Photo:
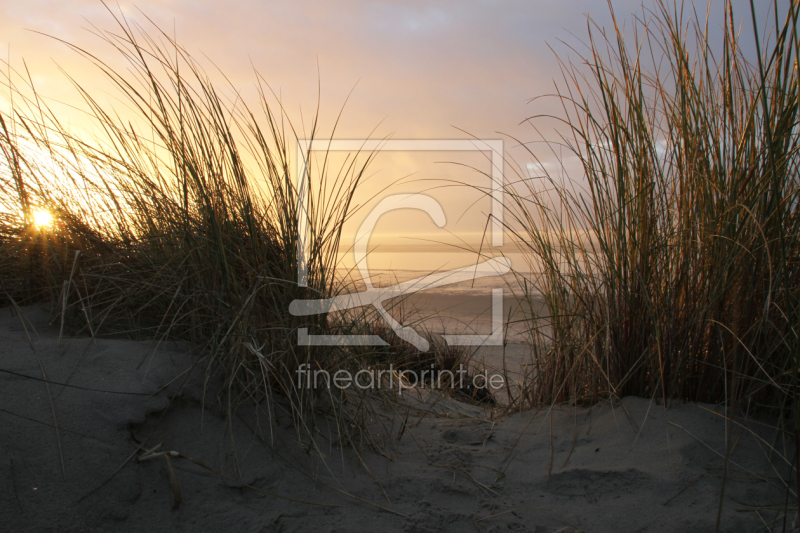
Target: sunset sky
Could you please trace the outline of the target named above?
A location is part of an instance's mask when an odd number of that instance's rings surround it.
[[[448,2],[397,1],[277,2],[246,0],[228,3],[201,1],[123,1],[109,8],[152,31],[143,13],[171,35],[210,72],[216,65],[246,98],[255,96],[255,68],[279,95],[293,123],[309,126],[320,91],[321,134],[327,137],[351,90],[335,137],[341,139],[381,138],[406,139],[505,139],[506,155],[514,158],[523,169],[534,160],[511,137],[530,143],[540,138],[525,119],[536,114],[559,114],[555,98],[527,102],[531,98],[552,93],[560,72],[552,48],[564,59],[580,60],[561,40],[583,53],[589,15],[599,26],[612,29],[608,5],[603,0],[517,1],[469,0]],[[114,58],[112,50],[86,29],[114,30],[114,20],[99,0],[0,2],[0,55],[24,73],[23,57],[41,95],[72,102],[76,95],[55,65],[60,65],[90,89],[98,73],[65,46],[36,32],[67,40],[103,57]],[[489,181],[463,167],[434,163],[453,161],[489,169],[478,153],[461,160],[459,154],[444,153],[426,159],[414,154],[396,154],[373,167],[375,190],[404,176],[424,180],[447,178],[485,187]],[[488,199],[467,190],[455,191],[451,187],[441,198],[453,232],[474,236],[482,230],[489,207]],[[388,216],[383,232],[432,236],[439,230],[428,221],[398,216],[393,222]],[[642,0],[613,1],[617,19],[629,29],[632,13],[642,14]],[[741,21],[746,43],[752,43],[749,1],[734,2],[734,16]],[[721,35],[722,0],[711,1],[711,33]],[[531,147],[546,166],[556,162],[545,146],[536,144]],[[535,124],[553,141],[555,121],[540,120]],[[571,179],[580,180],[580,170],[565,159]],[[763,28],[768,2],[759,2],[759,16]],[[404,191],[427,188],[409,184]],[[703,13],[706,6],[702,1],[697,9]],[[645,0],[645,10],[655,4]]]

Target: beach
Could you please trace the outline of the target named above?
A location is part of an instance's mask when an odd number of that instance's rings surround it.
[[[76,6],[49,2],[0,11],[5,45],[0,107],[0,531],[351,532],[800,532],[800,70],[800,2],[727,1],[702,9],[693,2],[651,0],[635,5],[585,1],[552,3],[287,2]],[[71,59],[46,47],[17,47],[20,34],[59,46]],[[89,27],[83,38],[69,28],[79,14]]]
[[[721,500],[721,531],[755,531],[784,504],[788,465],[769,453],[769,445],[782,449],[792,446],[764,421],[727,420],[723,407],[674,401],[668,408],[647,399],[628,397],[591,406],[560,405],[503,416],[497,406],[471,405],[430,390],[408,390],[394,403],[378,409],[369,423],[382,445],[380,449],[340,448],[335,428],[321,418],[316,448],[301,437],[278,408],[270,421],[263,406],[242,405],[231,417],[223,409],[226,392],[212,379],[204,395],[203,373],[189,345],[174,342],[154,343],[118,339],[60,338],[58,324],[49,325],[49,312],[36,306],[23,308],[24,319],[8,308],[0,310],[0,362],[3,469],[0,505],[5,531],[529,531],[534,532],[713,531]],[[725,473],[726,423],[732,447]]]

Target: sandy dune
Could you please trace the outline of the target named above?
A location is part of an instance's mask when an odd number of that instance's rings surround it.
[[[439,397],[437,393],[407,394],[396,409],[411,413],[401,438],[386,438],[383,453],[364,449],[362,466],[351,451],[335,447],[336,432],[322,427],[321,452],[304,453],[309,443],[298,442],[297,433],[282,419],[270,429],[265,418],[244,407],[229,421],[220,416],[219,387],[212,383],[202,411],[202,373],[193,370],[188,346],[161,343],[136,370],[150,344],[123,340],[58,339],[58,328],[48,325],[46,311],[26,307],[27,335],[21,320],[8,309],[0,310],[0,451],[0,531],[524,531],[545,532],[714,531],[724,467],[725,421],[720,407],[674,403],[669,409],[635,397],[587,408],[565,406],[493,420],[491,411]],[[768,462],[770,444],[789,457],[794,446],[761,423],[729,423],[734,446],[722,502],[722,532],[757,531],[774,518],[786,499],[781,478],[787,476],[788,466],[779,456]],[[162,450],[179,452],[168,461],[180,488],[181,504],[175,507],[164,457],[138,462],[135,457],[163,442]],[[375,422],[399,430],[399,418],[388,413]],[[40,381],[43,370],[49,381],[74,385],[66,388]]]

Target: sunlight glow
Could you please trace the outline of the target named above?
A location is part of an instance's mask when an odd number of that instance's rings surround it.
[[[52,214],[48,211],[44,209],[36,209],[33,214],[34,223],[38,228],[48,227],[52,226],[54,220]]]

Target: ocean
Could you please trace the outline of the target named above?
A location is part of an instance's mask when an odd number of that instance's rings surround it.
[[[389,252],[372,252],[368,258],[369,277],[373,287],[383,288],[412,280],[424,280],[415,285],[411,292],[384,302],[384,307],[396,320],[421,332],[455,335],[491,335],[494,329],[493,312],[501,317],[503,340],[508,343],[527,343],[531,316],[545,314],[540,293],[531,288],[537,274],[529,271],[521,254],[504,254],[511,263],[511,272],[439,286],[427,287],[424,278],[433,274],[472,266],[487,259],[471,253],[418,252],[413,254],[393,251]],[[364,291],[365,285],[351,254],[342,254],[336,276],[351,287],[347,292]]]

